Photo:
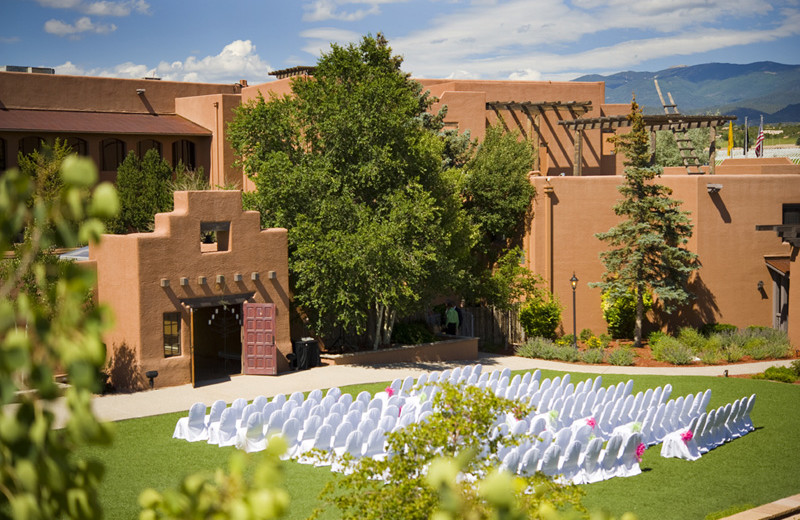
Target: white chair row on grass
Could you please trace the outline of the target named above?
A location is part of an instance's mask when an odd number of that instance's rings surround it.
[[[721,445],[741,437],[754,430],[750,414],[754,406],[756,395],[743,398],[710,411],[692,419],[686,427],[669,433],[665,437],[662,444],[661,455],[665,457],[689,460],[697,460],[705,453]]]
[[[491,436],[502,436],[498,460],[508,469],[521,472],[541,471],[547,474],[560,474],[563,481],[592,482],[616,476],[628,476],[639,473],[638,463],[631,463],[628,443],[637,438],[636,450],[665,441],[671,443],[680,435],[683,447],[692,445],[684,442],[687,430],[693,432],[698,453],[721,439],[725,442],[752,429],[750,417],[755,395],[706,413],[711,390],[669,400],[673,388],[669,384],[632,395],[633,380],[603,388],[601,376],[572,385],[570,375],[542,380],[540,370],[510,377],[510,370],[483,372],[481,364],[424,374],[417,380],[411,377],[393,380],[387,389],[372,396],[363,391],[354,398],[332,387],[324,396],[322,390],[313,390],[306,399],[301,392],[275,396],[271,401],[260,395],[249,404],[239,398],[229,407],[222,401],[215,402],[207,415],[204,403],[193,404],[188,416],[178,420],[173,437],[223,446],[235,446],[248,452],[264,450],[271,435],[283,435],[289,447],[286,457],[307,463],[326,464],[337,455],[347,452],[354,457],[385,457],[385,435],[424,419],[433,412],[433,398],[442,382],[460,383],[492,389],[497,395],[529,403],[536,411],[520,419],[503,414],[496,419]],[[310,450],[318,450],[315,457],[309,457]],[[680,446],[673,453],[685,453]],[[327,458],[318,454],[324,452],[331,455]]]

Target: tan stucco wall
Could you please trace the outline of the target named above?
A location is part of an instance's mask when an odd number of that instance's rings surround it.
[[[684,309],[671,315],[667,325],[697,325],[710,322],[731,323],[740,327],[751,325],[772,326],[772,304],[771,279],[764,261],[764,255],[789,255],[791,251],[773,232],[755,231],[757,224],[780,224],[783,203],[800,203],[800,177],[792,175],[663,176],[658,182],[673,189],[673,198],[683,201],[682,209],[690,212],[695,232],[687,246],[699,255],[702,265],[692,282],[692,288],[699,296],[692,309]],[[623,177],[580,177],[533,177],[532,181],[537,190],[534,206],[535,216],[525,243],[528,266],[548,281],[564,307],[562,315],[565,332],[572,332],[572,292],[569,280],[574,270],[579,280],[577,291],[577,329],[589,328],[598,333],[606,330],[600,306],[600,289],[587,287],[589,282],[599,281],[604,270],[598,254],[608,247],[593,235],[608,230],[619,222],[611,207],[620,197],[617,188]],[[800,308],[790,306],[789,324],[800,321]],[[706,184],[723,184],[723,189],[716,195],[709,194]],[[795,323],[791,339],[800,346],[800,328]],[[549,202],[552,201],[552,243],[550,237]],[[765,295],[756,290],[759,279],[765,283]],[[548,195],[548,184],[553,193]]]
[[[234,118],[235,110],[241,103],[241,95],[218,94],[211,95],[179,98],[175,100],[176,113],[191,121],[211,130],[212,134],[209,160],[210,168],[207,172],[209,176],[210,186],[215,187],[235,186],[241,190],[243,184],[242,171],[233,167],[233,163],[235,159],[233,148],[225,137],[227,126]]]
[[[157,386],[167,386],[189,382],[191,377],[190,310],[180,302],[186,298],[215,297],[254,292],[254,302],[274,303],[276,310],[276,341],[279,371],[288,369],[287,354],[292,351],[289,329],[289,299],[287,233],[285,229],[260,230],[259,212],[242,212],[240,191],[207,191],[202,192],[175,192],[175,211],[156,215],[154,232],[115,236],[104,236],[100,245],[90,247],[90,259],[96,261],[98,274],[98,300],[110,306],[115,316],[116,326],[106,337],[109,360],[111,364],[123,341],[132,352],[136,366],[131,369],[141,377],[147,370],[158,370]],[[200,224],[204,221],[230,221],[230,248],[226,251],[202,253],[200,241]],[[162,322],[164,312],[182,312],[182,347],[180,356],[164,358]],[[217,275],[224,275],[224,284],[216,284]],[[198,284],[199,276],[206,276],[206,285]],[[181,286],[180,277],[188,277],[188,285]],[[233,281],[235,273],[243,275],[240,282]],[[169,287],[161,287],[161,279],[169,280]],[[258,273],[258,281],[250,279],[253,272]],[[275,273],[275,279],[269,276],[271,271]]]
[[[242,87],[238,84],[215,84],[136,79],[128,79],[76,76],[0,72],[0,105],[8,109],[74,110],[78,111],[169,114],[175,113],[175,98],[198,96],[213,94],[238,94]],[[144,95],[137,94],[137,89],[145,89]]]

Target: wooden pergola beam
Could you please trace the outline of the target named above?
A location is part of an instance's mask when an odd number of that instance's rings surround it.
[[[713,128],[726,124],[730,121],[736,120],[737,116],[731,115],[723,116],[681,115],[671,114],[669,115],[644,115],[643,120],[646,127],[650,131],[691,129],[698,128]],[[632,126],[627,116],[606,116],[594,118],[581,118],[559,121],[559,124],[573,130],[612,130]]]

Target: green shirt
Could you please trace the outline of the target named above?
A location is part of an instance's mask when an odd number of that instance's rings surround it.
[[[457,326],[459,323],[459,319],[458,314],[455,308],[451,308],[447,309],[446,314],[446,324],[455,323]]]

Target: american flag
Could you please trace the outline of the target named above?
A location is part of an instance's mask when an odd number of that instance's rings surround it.
[[[763,124],[763,118],[759,127],[759,132],[756,143],[755,149],[755,153],[756,157],[763,157],[763,151],[764,147],[763,143],[764,139]]]

